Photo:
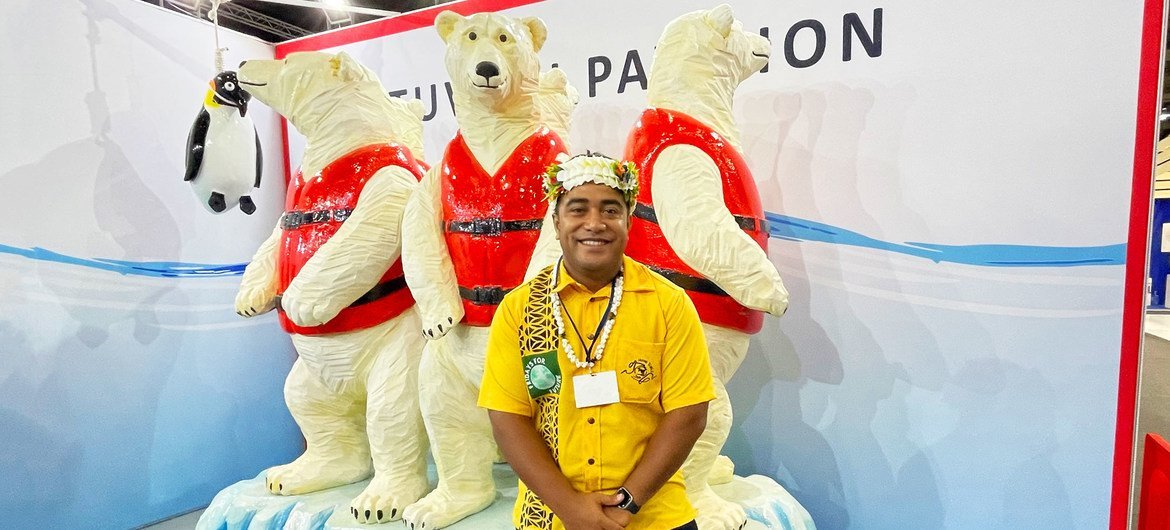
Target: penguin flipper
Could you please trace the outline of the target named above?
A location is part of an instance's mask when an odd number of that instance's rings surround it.
[[[191,181],[195,179],[200,169],[203,157],[207,131],[210,124],[210,116],[206,109],[201,107],[200,112],[190,130],[187,144],[185,181]]]
[[[256,169],[254,187],[259,189],[261,182],[263,163],[262,150],[260,141],[257,133],[254,129],[256,152]]]

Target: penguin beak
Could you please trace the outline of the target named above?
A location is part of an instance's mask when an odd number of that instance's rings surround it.
[[[252,98],[252,95],[241,87],[238,90],[239,102],[238,107],[241,117],[245,117],[249,103]]]
[[[225,94],[217,92],[215,95],[215,99],[218,103],[229,106],[234,107],[238,109],[241,117],[245,116],[247,109],[248,103],[251,97],[248,93],[241,91],[234,94]]]

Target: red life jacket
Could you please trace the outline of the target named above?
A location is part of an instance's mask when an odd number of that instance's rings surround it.
[[[282,237],[278,257],[278,293],[283,293],[305,264],[325,242],[333,236],[352,212],[367,181],[380,170],[389,166],[405,168],[420,181],[426,169],[424,164],[415,160],[408,148],[392,143],[365,146],[347,154],[329,164],[316,177],[305,180],[298,168],[287,192],[285,211],[281,218]],[[397,316],[414,304],[414,300],[406,286],[400,260],[396,260],[385,272],[375,286],[323,325],[308,327],[296,326],[281,309],[279,316],[282,327],[289,333],[312,335],[360,330],[385,322]]]
[[[750,169],[739,152],[716,132],[688,115],[674,111],[652,108],[644,111],[627,140],[625,159],[634,162],[639,169],[640,190],[631,225],[627,255],[651,268],[687,291],[695,305],[702,322],[753,334],[762,329],[763,313],[741,305],[714,283],[684,263],[670,246],[659,227],[653,208],[652,185],[654,176],[653,167],[662,150],[675,145],[691,145],[701,150],[711,158],[720,171],[724,203],[742,229],[766,251],[769,234],[764,213]]]
[[[494,175],[488,175],[469,150],[460,132],[448,145],[443,159],[441,175],[442,218],[446,243],[453,262],[465,312],[464,323],[474,326],[488,326],[504,294],[521,284],[536,244],[548,205],[544,198],[543,181],[546,168],[554,162],[557,155],[566,151],[561,139],[547,128],[543,127],[518,145]]]

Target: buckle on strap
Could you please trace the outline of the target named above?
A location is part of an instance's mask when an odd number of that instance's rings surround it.
[[[767,219],[758,219],[751,217],[737,215],[733,215],[734,220],[742,230],[751,231],[758,230],[765,233],[769,233],[770,226]],[[635,204],[633,214],[634,216],[655,224],[659,224],[653,207],[647,204],[639,202]]]
[[[538,230],[542,227],[543,219],[536,219],[509,221],[504,221],[499,218],[480,218],[467,221],[449,221],[445,226],[447,233],[466,233],[474,235],[497,236],[509,231],[517,231]]]
[[[458,286],[460,297],[477,305],[499,305],[506,294],[512,290],[511,288],[506,289],[499,286],[478,286],[470,288]]]
[[[280,223],[280,227],[285,230],[297,229],[301,226],[308,224],[328,222],[332,220],[343,222],[352,214],[353,209],[337,209],[335,210],[295,211],[286,212],[281,216]]]

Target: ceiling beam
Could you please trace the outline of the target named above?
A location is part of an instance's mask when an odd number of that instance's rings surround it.
[[[320,9],[331,11],[338,11],[362,14],[383,17],[401,14],[400,12],[353,6],[346,4],[341,5],[325,4],[325,2],[304,0],[255,0],[263,2],[290,5],[301,7]]]
[[[218,16],[223,20],[229,20],[280,37],[285,40],[298,38],[313,34],[313,31],[252,10],[230,2],[220,3],[218,10]],[[211,20],[209,13],[212,9],[212,2],[204,0],[161,0],[169,6],[197,18]]]
[[[287,40],[301,37],[313,34],[313,32],[301,27],[237,5],[232,3],[219,4],[218,15],[224,19],[231,20],[282,37]],[[210,7],[203,14],[210,11]]]

